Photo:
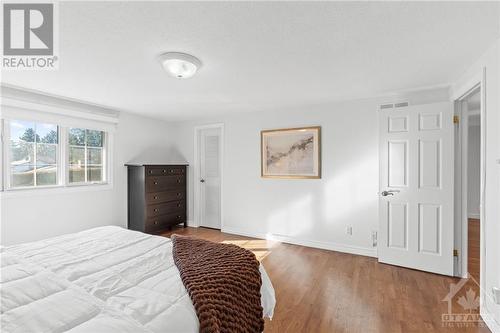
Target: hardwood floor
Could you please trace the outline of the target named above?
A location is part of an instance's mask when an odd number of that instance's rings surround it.
[[[265,332],[310,332],[314,333],[359,332],[381,332],[385,333],[400,332],[491,332],[481,323],[475,323],[470,327],[446,327],[442,321],[442,315],[448,312],[447,302],[443,301],[449,291],[451,283],[458,283],[459,279],[378,263],[377,259],[257,239],[222,233],[216,230],[201,228],[184,228],[162,234],[167,237],[173,233],[195,236],[217,242],[226,242],[233,243],[253,251],[264,266],[270,277],[276,292],[277,303],[273,320],[266,320]],[[457,303],[457,297],[465,296],[465,290],[458,292],[452,303],[453,313],[464,312]]]
[[[469,219],[468,222],[468,271],[478,282],[480,277],[480,219]]]

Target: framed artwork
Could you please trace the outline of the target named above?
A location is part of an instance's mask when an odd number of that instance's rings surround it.
[[[315,127],[292,128],[261,131],[261,176],[264,178],[306,178],[314,179],[321,178],[321,127],[317,126]]]

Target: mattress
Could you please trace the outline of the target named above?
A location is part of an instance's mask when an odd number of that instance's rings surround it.
[[[198,332],[199,326],[195,310],[180,277],[179,272],[173,261],[171,239],[128,230],[118,227],[108,226],[34,242],[1,248],[1,272],[0,276],[1,310],[1,332],[177,332]],[[265,317],[272,318],[275,302],[274,288],[261,264],[260,269],[262,278],[261,297]]]

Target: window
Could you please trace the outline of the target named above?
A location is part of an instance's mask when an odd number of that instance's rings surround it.
[[[68,133],[69,151],[69,183],[86,183],[103,182],[103,154],[104,132],[100,131],[77,128],[70,128]]]
[[[5,160],[3,177],[6,181],[4,185],[6,189],[25,189],[47,187],[60,187],[78,185],[107,184],[109,180],[108,159],[108,141],[111,140],[107,132],[91,129],[60,126],[61,125],[34,121],[9,119],[4,121],[4,130],[5,138],[2,149]]]
[[[56,185],[58,182],[58,125],[16,120],[10,122],[10,187],[14,188],[39,186]]]

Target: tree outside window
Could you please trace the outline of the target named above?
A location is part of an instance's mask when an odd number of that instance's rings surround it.
[[[68,132],[69,152],[69,183],[88,183],[101,182],[104,180],[103,169],[103,154],[104,132],[100,131],[78,128],[70,128]]]
[[[12,188],[21,187],[56,185],[58,180],[57,175],[58,129],[57,125],[27,121],[14,120],[10,122],[10,182]]]

